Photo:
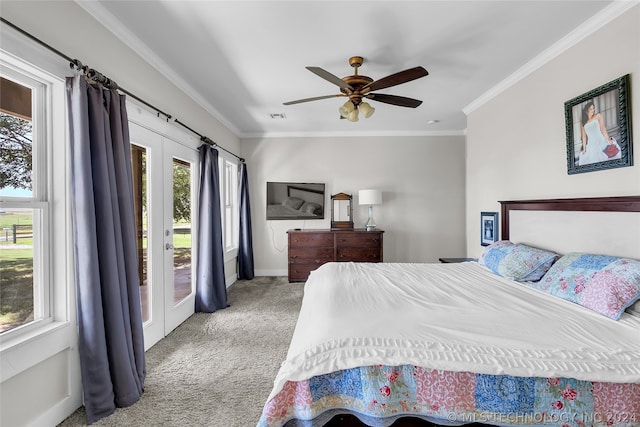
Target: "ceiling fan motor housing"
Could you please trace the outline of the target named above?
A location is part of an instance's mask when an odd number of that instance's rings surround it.
[[[369,77],[361,75],[352,75],[341,78],[353,88],[353,90],[349,90],[348,88],[340,88],[340,91],[346,95],[357,105],[361,100],[362,96],[360,92],[361,88],[370,83],[374,81]]]

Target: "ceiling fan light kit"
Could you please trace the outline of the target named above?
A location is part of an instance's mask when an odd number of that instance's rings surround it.
[[[328,95],[285,102],[284,105],[288,105],[337,97],[345,96],[350,99],[339,108],[340,117],[353,122],[358,121],[359,111],[366,118],[371,117],[376,109],[367,102],[363,102],[363,98],[398,106],[417,108],[423,101],[410,98],[392,95],[372,93],[373,91],[386,88],[408,82],[428,75],[427,70],[422,67],[416,67],[396,73],[375,81],[369,77],[358,74],[358,69],[365,60],[359,56],[349,58],[349,63],[354,69],[353,75],[340,78],[319,67],[305,67],[310,71],[339,87],[342,94]]]
[[[368,118],[372,116],[375,111],[375,108],[370,105],[370,104],[366,102],[362,102],[359,107],[359,109],[362,113],[365,118]]]
[[[347,101],[340,107],[339,111],[340,115],[344,118],[347,118],[351,112],[355,110],[355,106],[351,101]]]

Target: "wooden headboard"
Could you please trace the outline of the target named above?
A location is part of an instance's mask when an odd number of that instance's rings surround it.
[[[555,222],[555,226],[560,228],[557,233],[562,232],[568,235],[561,237],[560,247],[547,247],[553,250],[583,250],[587,251],[602,250],[613,255],[627,256],[640,259],[640,196],[618,196],[608,197],[501,201],[501,240],[514,240],[514,232],[522,229],[514,227],[514,211],[541,211],[530,213],[541,216],[532,221],[531,228],[537,230],[541,225],[545,225],[546,219],[542,219],[543,214]],[[577,223],[582,228],[572,232],[564,229],[573,228],[573,223]],[[535,233],[529,233],[526,239],[537,240]],[[590,246],[586,248],[580,247],[586,242]],[[520,219],[525,213],[517,212]],[[547,238],[542,238],[540,242],[546,242]],[[581,242],[572,242],[576,238]],[[568,217],[560,215],[564,212]]]
[[[563,211],[579,211],[640,212],[640,196],[620,196],[615,197],[576,198],[562,199],[522,200],[516,201],[500,201],[501,207],[501,236],[503,240],[509,240],[510,211],[515,210]]]

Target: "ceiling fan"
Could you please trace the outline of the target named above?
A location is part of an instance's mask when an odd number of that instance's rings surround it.
[[[374,91],[394,86],[414,80],[428,75],[427,70],[420,66],[395,73],[375,81],[370,77],[358,74],[358,68],[363,64],[364,60],[360,55],[349,58],[349,63],[354,69],[353,75],[340,78],[319,67],[309,66],[305,68],[330,82],[340,87],[341,94],[328,95],[296,100],[282,103],[285,105],[289,105],[337,97],[348,97],[349,99],[339,110],[341,118],[345,118],[353,122],[358,121],[359,110],[366,119],[371,116],[375,110],[369,103],[363,101],[364,98],[398,106],[417,108],[423,101],[395,95],[372,93]]]

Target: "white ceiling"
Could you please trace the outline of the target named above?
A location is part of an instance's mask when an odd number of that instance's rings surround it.
[[[464,134],[466,127],[466,114],[487,99],[598,28],[625,6],[619,2],[586,0],[552,1],[303,1],[187,1],[165,0],[133,1],[77,1],[81,5],[239,137],[299,135],[403,135]],[[415,109],[370,101],[377,110],[373,116],[354,123],[339,119],[338,109],[345,99],[334,98],[287,106],[282,102],[339,93],[338,87],[307,70],[304,66],[318,66],[341,78],[354,73],[347,60],[352,56],[364,56],[365,62],[358,73],[376,79],[416,66],[427,68],[429,76],[378,92],[420,99],[424,103]],[[285,114],[285,119],[273,119],[270,114]]]

